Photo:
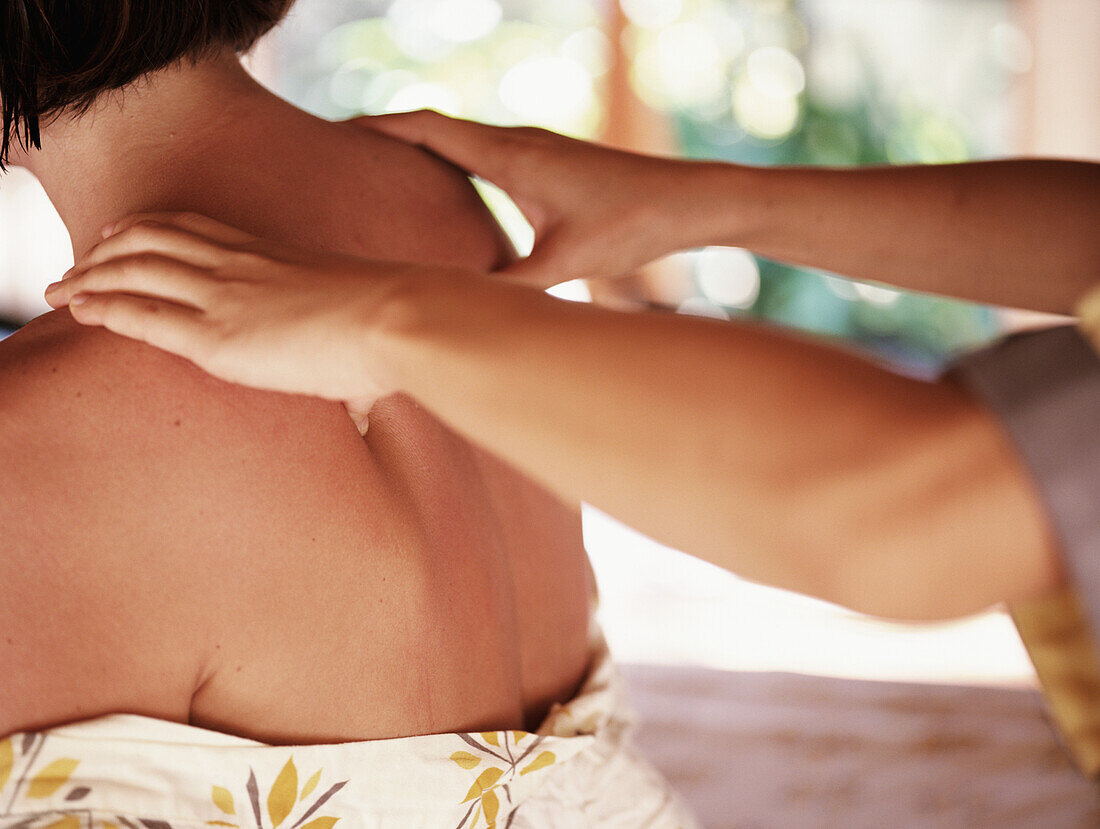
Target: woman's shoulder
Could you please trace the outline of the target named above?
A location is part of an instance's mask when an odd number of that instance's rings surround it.
[[[123,436],[131,429],[154,435],[175,425],[177,419],[186,418],[208,430],[254,432],[258,421],[307,415],[322,428],[330,422],[341,427],[347,419],[340,406],[237,386],[208,375],[186,359],[97,327],[76,324],[66,309],[43,314],[0,343],[0,422],[11,431],[18,425],[43,434],[50,429],[82,439],[95,436],[104,441]]]

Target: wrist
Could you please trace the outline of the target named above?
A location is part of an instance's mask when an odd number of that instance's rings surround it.
[[[634,181],[630,187],[628,216],[632,229],[632,244],[638,245],[652,258],[716,243],[710,237],[711,231],[704,228],[700,220],[704,212],[713,209],[707,204],[710,195],[704,195],[704,188],[711,187],[706,163],[680,159],[656,159],[650,175]]]
[[[373,386],[387,394],[405,390],[408,382],[409,364],[412,355],[409,346],[414,339],[413,333],[424,325],[430,290],[427,285],[431,280],[430,269],[388,263],[381,274],[372,264],[372,271],[363,281],[369,287],[358,310],[357,317],[360,369]]]
[[[770,192],[773,172],[766,169],[722,162],[697,162],[693,171],[692,188],[695,203],[691,220],[695,226],[696,237],[692,247],[719,246],[752,248],[758,244],[768,224],[774,200]]]
[[[477,309],[483,286],[493,284],[489,278],[475,272],[454,268],[406,265],[393,265],[392,270],[379,280],[365,313],[364,336],[360,338],[363,350],[362,359],[370,375],[388,392],[417,393],[426,362],[438,359],[439,353],[454,345],[454,335]]]

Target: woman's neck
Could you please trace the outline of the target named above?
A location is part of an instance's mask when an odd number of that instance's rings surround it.
[[[42,150],[28,152],[19,161],[39,179],[68,229],[77,259],[99,240],[101,226],[132,213],[153,210],[202,208],[216,213],[218,195],[197,190],[222,163],[247,167],[263,149],[261,134],[273,118],[286,119],[288,111],[299,117],[307,117],[273,95],[248,75],[235,55],[227,53],[195,64],[188,61],[153,74],[118,93],[102,96],[86,114],[61,117],[43,130]]]
[[[316,249],[377,258],[493,269],[510,256],[508,244],[463,173],[421,150],[354,124],[330,123],[303,112],[262,87],[248,75],[234,55],[230,54],[194,65],[187,63],[159,72],[115,95],[102,97],[89,113],[52,122],[43,132],[43,148],[13,160],[38,176],[68,229],[77,261],[99,240],[102,226],[139,211],[195,211],[264,237]]]

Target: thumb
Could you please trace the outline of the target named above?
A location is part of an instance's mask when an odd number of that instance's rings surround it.
[[[537,241],[530,255],[515,261],[495,272],[494,276],[512,283],[545,289],[579,277],[570,267],[559,239],[555,234]]]
[[[545,290],[570,279],[561,277],[550,270],[533,254],[531,256],[521,259],[510,265],[495,272],[493,276],[510,283],[539,288]]]

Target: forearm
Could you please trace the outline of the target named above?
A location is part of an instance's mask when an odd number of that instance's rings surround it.
[[[854,278],[882,281],[905,289],[950,295],[981,302],[1067,314],[1100,276],[1100,164],[1047,160],[1012,160],[963,164],[851,169],[793,168],[750,168],[703,163],[690,186],[700,195],[693,209],[686,198],[679,211],[690,209],[702,217],[707,244],[737,245],[782,261],[824,269]]]
[[[994,464],[1001,449],[966,397],[950,386],[922,384],[892,375],[861,359],[769,330],[668,315],[632,315],[558,301],[527,289],[478,282],[429,287],[404,294],[374,349],[385,361],[393,382],[475,441],[497,452],[563,495],[588,501],[655,538],[756,580],[877,612],[902,616],[947,615],[975,610],[1022,588],[994,572],[977,591],[970,579],[953,579],[972,548],[995,549],[1006,563],[1046,552],[1027,493]],[[1019,566],[1019,577],[1034,581],[1042,563]]]

